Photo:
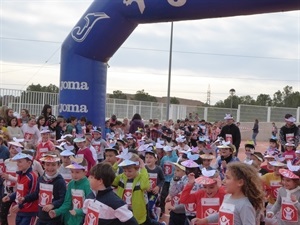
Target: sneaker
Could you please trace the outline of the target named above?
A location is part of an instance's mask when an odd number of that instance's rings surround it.
[[[158,222],[161,216],[162,216],[161,213],[161,208],[160,207],[156,207],[155,210],[157,220]]]

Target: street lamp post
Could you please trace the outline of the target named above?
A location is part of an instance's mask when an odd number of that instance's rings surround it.
[[[171,22],[171,27],[170,42],[169,59],[169,65],[168,80],[168,84],[167,99],[167,103],[166,118],[167,122],[169,120],[170,108],[170,96],[171,82],[171,78],[172,62],[172,57],[173,41],[173,22]]]
[[[231,97],[231,101],[230,110],[231,108],[230,112],[232,115],[233,98],[233,97],[236,91],[234,91],[236,90],[232,88],[232,89],[229,90],[229,92]]]

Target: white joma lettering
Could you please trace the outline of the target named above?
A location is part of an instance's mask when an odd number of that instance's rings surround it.
[[[60,114],[62,112],[66,112],[83,113],[87,113],[88,111],[88,109],[86,105],[69,104],[60,104],[59,109]]]
[[[87,82],[70,81],[61,81],[60,86],[60,90],[89,90],[89,87]]]

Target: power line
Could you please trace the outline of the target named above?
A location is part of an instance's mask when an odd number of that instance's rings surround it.
[[[198,74],[200,75],[190,74],[179,74],[173,73],[172,76],[181,77],[190,77],[205,78],[209,78],[226,79],[245,80],[261,80],[261,81],[265,80],[270,81],[268,80],[277,81],[281,81],[294,82],[299,80],[276,79],[274,77],[270,78],[263,78],[245,77],[237,77],[221,76],[212,76],[204,75]],[[159,76],[167,76],[167,74],[163,73],[145,73],[130,71],[119,71],[121,72],[115,71],[109,71],[109,73],[116,73],[121,74],[119,73],[134,74],[152,75]],[[261,75],[256,75],[261,77],[263,76]]]
[[[184,51],[177,50],[173,50],[173,53],[186,54],[206,55],[212,56],[231,57],[250,58],[262,59],[277,60],[293,60],[291,61],[300,60],[297,58],[286,58],[280,57],[260,56],[247,55],[235,54],[216,53],[204,52]],[[8,37],[0,37],[0,39],[10,40],[21,41],[38,42],[47,43],[62,44],[62,42],[54,41],[43,40],[29,39],[18,38]],[[122,49],[134,50],[143,51],[163,52],[169,53],[169,50],[161,49],[139,48],[135,47],[128,47],[124,46],[119,48]]]
[[[43,63],[39,69],[38,67],[38,69],[28,80],[23,86],[24,87],[31,81],[33,77],[34,77],[38,74],[41,69],[43,69],[50,59],[57,53],[60,48],[60,47],[54,51],[52,55],[50,55],[50,56],[44,63],[44,65]]]
[[[241,80],[254,80],[263,81],[288,82],[298,82],[298,79],[288,79],[290,80],[284,79],[275,79],[274,77],[270,78],[265,78],[245,77],[232,77],[221,75],[223,76],[212,76],[204,75],[198,74],[200,75],[192,74],[179,74],[173,73],[172,76],[179,77],[187,77],[206,78],[226,79]],[[110,70],[109,73],[120,74],[120,73],[124,74],[134,74],[156,76],[167,76],[167,74],[163,73],[144,73],[132,71],[116,71]],[[29,70],[32,68],[30,67],[38,68],[42,67],[40,65],[36,66],[32,65],[34,66],[25,66],[23,67],[28,67],[30,68],[26,68],[17,70],[12,70],[1,72],[0,73],[0,74],[4,74],[21,71]],[[52,64],[46,64],[49,66],[43,66],[43,68],[50,68],[54,69],[53,66],[61,64],[59,63],[54,63]],[[22,65],[16,64],[10,64],[2,63],[1,65],[10,65],[22,67]],[[264,77],[260,73],[258,76],[256,73],[256,76]]]
[[[38,42],[49,43],[62,44],[62,42],[54,41],[41,40],[33,39],[16,38],[13,37],[0,37],[0,39],[10,40],[19,41],[23,41],[34,42]]]

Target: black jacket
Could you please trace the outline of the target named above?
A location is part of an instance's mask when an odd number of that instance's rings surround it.
[[[231,134],[232,136],[232,143],[236,148],[237,149],[239,148],[241,141],[241,136],[239,128],[234,124],[230,124],[232,125],[226,125],[223,127],[219,136],[224,138],[225,141],[226,139],[226,134]]]

